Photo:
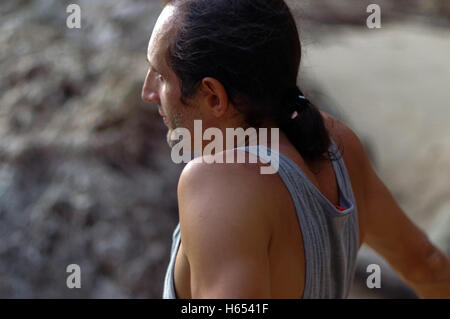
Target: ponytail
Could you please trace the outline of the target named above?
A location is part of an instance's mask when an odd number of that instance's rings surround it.
[[[303,158],[308,160],[327,159],[331,157],[328,152],[328,148],[331,142],[321,114],[316,106],[309,101],[298,87],[294,87],[287,90],[280,109],[279,114],[275,116],[277,123]],[[328,153],[328,157],[323,155]]]

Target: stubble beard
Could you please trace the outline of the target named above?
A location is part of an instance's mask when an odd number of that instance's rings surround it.
[[[172,132],[177,128],[182,127],[183,117],[182,113],[177,111],[177,112],[173,113],[175,114],[169,118],[168,119],[168,125],[169,129],[167,133],[166,140],[170,148],[172,148],[182,140],[182,136],[178,139],[171,139]]]

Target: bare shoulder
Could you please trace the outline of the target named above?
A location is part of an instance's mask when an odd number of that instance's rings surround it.
[[[183,170],[180,176],[180,182],[186,179],[190,179],[193,177],[210,178],[214,177],[214,179],[218,180],[222,178],[235,178],[242,174],[248,174],[256,178],[257,176],[257,164],[248,163],[249,156],[255,156],[253,155],[241,150],[237,151],[230,151],[226,150],[215,155],[207,155],[198,157],[190,161]],[[237,163],[235,155],[238,153],[245,154],[246,163]],[[235,162],[227,162],[227,154],[235,154],[233,158]]]
[[[224,198],[235,190],[239,190],[250,201],[261,191],[266,187],[264,176],[260,174],[260,163],[252,163],[257,161],[256,156],[243,151],[227,151],[227,150],[215,156],[205,156],[194,159],[187,164],[181,173],[178,186],[178,191],[189,191],[191,195],[196,192],[203,196],[212,195],[220,193]],[[227,162],[226,158],[231,152],[233,157],[240,152],[245,158],[245,163]]]
[[[270,194],[265,186],[264,176],[260,175],[256,164],[207,163],[200,158],[187,164],[181,175],[178,187],[178,194],[181,240],[183,244],[183,251],[190,265],[192,298],[241,298],[248,297],[267,298],[270,294],[269,267],[268,250],[272,233],[272,226],[264,216],[271,210],[267,203],[270,202]]]
[[[361,164],[365,159],[365,155],[366,151],[364,146],[360,138],[354,130],[340,120],[333,116],[325,112],[320,110],[320,112],[324,120],[324,123],[328,131],[330,136],[336,143],[339,148],[343,150],[344,161],[354,164]]]
[[[324,122],[330,136],[335,142],[342,156],[351,179],[353,187],[360,189],[364,188],[364,177],[372,168],[372,167],[368,152],[357,133],[347,125],[335,117],[322,111],[320,111],[324,119]]]
[[[209,163],[202,158],[197,158],[188,163],[181,174],[178,186],[178,194],[180,221],[181,227],[190,228],[191,222],[201,220],[202,229],[210,228],[214,229],[222,228],[226,225],[239,225],[239,229],[230,228],[224,231],[223,235],[232,232],[252,236],[248,231],[239,232],[245,229],[252,229],[253,233],[257,229],[261,230],[260,236],[269,236],[271,228],[268,218],[262,218],[269,215],[271,202],[274,195],[269,186],[271,177],[260,173],[258,164],[247,163],[219,163],[215,162]],[[216,231],[215,235],[219,236],[221,232]]]

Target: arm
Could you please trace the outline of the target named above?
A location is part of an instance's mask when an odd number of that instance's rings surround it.
[[[202,164],[191,162],[186,166],[181,175],[178,189],[181,237],[185,254],[190,264],[191,284],[191,298],[270,298],[270,285],[268,247],[270,239],[270,226],[263,217],[265,209],[261,203],[261,197],[255,199],[254,190],[259,187],[252,182],[255,178],[255,173],[243,171],[233,164]]]
[[[387,261],[398,273],[415,291],[421,298],[450,298],[450,263],[449,258],[432,244],[425,233],[415,225],[410,220],[398,205],[390,192],[377,175],[371,164],[367,152],[359,140],[354,133],[352,139],[360,150],[364,185],[364,214],[365,242],[384,257]]]

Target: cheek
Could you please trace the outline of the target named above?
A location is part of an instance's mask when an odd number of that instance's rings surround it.
[[[165,94],[162,103],[163,111],[166,115],[169,123],[169,128],[184,127],[184,107],[178,99],[177,97],[171,94]]]
[[[161,85],[160,90],[161,102],[166,104],[169,106],[174,105],[174,104],[176,101],[176,97],[174,93],[173,87],[168,83],[165,83]]]
[[[161,96],[162,103],[164,103],[166,108],[169,113],[174,113],[178,110],[179,110],[182,105],[181,100],[180,102],[180,97],[176,89],[170,83],[166,83],[168,84],[162,86],[161,88],[161,92],[162,98]]]

